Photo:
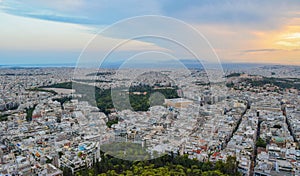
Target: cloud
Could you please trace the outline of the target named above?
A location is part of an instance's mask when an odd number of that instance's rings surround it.
[[[13,50],[22,51],[29,51],[33,52],[40,51],[67,51],[74,52],[72,51],[80,52],[85,47],[88,42],[96,36],[96,43],[90,48],[94,51],[99,51],[104,50],[113,43],[117,44],[122,42],[125,40],[114,36],[104,36],[100,34],[96,35],[89,32],[85,32],[89,29],[84,26],[75,24],[63,23],[42,20],[30,18],[21,18],[16,16],[0,13],[0,29],[1,27],[0,39],[6,42],[0,42],[0,49],[5,50],[3,49],[13,52]],[[148,50],[166,51],[166,49],[150,41],[130,40],[123,46],[118,49],[121,51],[150,51]]]
[[[241,52],[246,53],[250,53],[265,52],[272,52],[283,51],[280,49],[252,49],[250,50],[244,50]]]
[[[66,11],[73,11],[80,10],[83,6],[84,8],[84,0],[50,0],[52,1],[46,0],[37,0],[39,1],[34,0],[27,0],[27,4],[28,2],[29,1],[31,3],[35,3],[45,8],[49,7],[53,9],[61,10]]]
[[[117,0],[91,0],[87,1],[81,0],[56,0],[52,1],[44,0],[29,0],[25,2],[14,0],[3,0],[0,5],[0,9],[5,12],[14,15],[47,20],[54,21],[80,24],[97,25],[110,24],[122,19],[127,18],[134,16],[149,14],[159,14],[160,9],[159,5],[158,0],[151,1],[127,0],[129,1]]]
[[[289,34],[285,36],[285,39],[300,39],[300,32],[295,33]]]
[[[299,17],[300,1],[287,1],[273,0],[272,2],[264,0],[248,0],[244,1],[226,0],[214,0],[216,1],[206,0],[201,1],[187,0],[176,1],[170,0],[154,0],[150,1],[130,0],[125,1],[121,0],[55,0],[51,1],[45,0],[28,0],[25,2],[14,0],[3,0],[1,3],[2,8],[5,12],[16,15],[47,20],[74,23],[99,25],[110,24],[122,19],[140,15],[149,15],[149,14],[170,16],[194,23],[207,24],[215,24],[242,25],[246,27],[265,29],[271,29],[279,26],[283,23],[287,22],[287,19]]]
[[[184,0],[179,3],[173,3],[173,1],[167,1],[163,7],[165,14],[185,20],[196,23],[205,24],[216,24],[238,25],[243,26],[246,28],[250,27],[257,29],[271,29],[279,27],[289,19],[299,16],[300,2],[298,1],[287,1],[273,0],[272,2],[265,0],[247,0],[243,1],[227,0],[218,0],[212,1],[208,0],[198,1]],[[296,13],[289,13],[294,12]]]
[[[67,14],[63,12],[56,11],[52,9],[48,8],[39,8],[38,4],[31,4],[30,1],[25,3],[14,1],[9,1],[3,0],[0,4],[0,10],[8,14],[19,16],[32,18],[45,20],[52,21],[68,23],[81,24],[88,24],[92,22],[86,17],[75,14]]]
[[[299,52],[293,49],[299,49],[299,28],[291,29],[284,29],[285,26],[299,26],[300,12],[300,1],[288,1],[274,0],[271,2],[267,0],[247,0],[243,1],[229,0],[203,0],[199,1],[189,0],[173,1],[175,0],[153,0],[149,1],[131,0],[45,0],[28,0],[24,1],[12,0],[0,0],[0,11],[1,11],[19,18],[18,23],[10,26],[4,30],[4,21],[1,20],[7,16],[0,16],[2,35],[1,40],[8,41],[0,43],[1,48],[18,48],[49,49],[61,48],[67,50],[71,48],[79,49],[99,27],[103,28],[125,18],[141,15],[164,15],[180,19],[196,26],[206,37],[214,47],[221,59],[230,60],[249,59],[249,61],[255,61],[263,58],[270,59],[275,58],[280,61],[279,55],[283,58],[284,54],[287,53],[287,58],[297,60],[297,55]],[[183,52],[175,47],[172,48],[169,43],[158,41],[150,41],[138,39],[121,49],[130,51],[135,50],[142,50],[146,48],[154,50],[165,50],[167,47],[174,51]],[[122,40],[119,38],[126,38],[127,31],[124,31],[124,37],[122,32],[108,34],[101,36],[115,40]],[[149,30],[153,29],[151,25],[140,26],[127,29],[130,31],[143,31],[146,26]],[[80,32],[71,30],[75,26],[69,27],[63,27],[67,24],[81,26],[82,28]],[[61,22],[53,28],[49,26],[49,30],[43,29],[46,24],[46,23]],[[169,30],[172,26],[166,27],[163,25],[154,27]],[[24,26],[31,26],[27,29],[22,31],[19,22]],[[37,20],[33,22],[21,23],[26,19]],[[50,30],[55,31],[60,35],[52,35]],[[47,36],[47,39],[42,37],[43,35]],[[191,55],[185,55],[186,59]],[[18,30],[14,28],[18,25]]]

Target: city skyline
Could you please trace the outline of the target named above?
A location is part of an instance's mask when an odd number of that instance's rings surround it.
[[[199,1],[185,0],[153,0],[149,1],[133,0],[28,0],[24,1],[12,0],[0,0],[0,176],[31,176],[35,175],[60,176],[154,175],[209,176],[300,176],[300,1],[260,0],[203,0]]]

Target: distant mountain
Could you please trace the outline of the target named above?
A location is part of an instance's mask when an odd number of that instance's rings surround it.
[[[175,61],[176,62],[170,61],[165,61],[155,62],[143,63],[141,62],[137,63],[133,63],[129,65],[126,65],[125,69],[126,68],[156,68],[154,67],[161,68],[182,68],[184,65],[186,68],[193,69],[202,69],[204,68],[202,64],[199,60],[193,59],[181,59],[183,60]],[[0,68],[13,68],[17,69],[22,68],[33,68],[60,67],[76,67],[78,63],[65,63],[61,64],[20,64],[4,65],[0,65]],[[258,67],[267,66],[271,66],[271,64],[269,65],[265,64],[245,63],[221,63],[222,66],[224,70],[248,69]],[[103,62],[100,68],[118,69],[122,66],[123,62],[124,61],[121,60],[117,61],[107,61]],[[79,66],[83,67],[95,67],[95,63],[85,63]],[[202,61],[209,65],[214,63],[209,63],[206,61]]]

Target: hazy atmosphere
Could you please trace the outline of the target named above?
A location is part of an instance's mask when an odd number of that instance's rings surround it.
[[[300,21],[300,1],[282,1],[278,0],[270,1],[261,0],[241,1],[228,0],[224,1],[198,1],[186,0],[180,1],[162,0],[144,1],[130,0],[126,1],[116,0],[111,1],[101,0],[93,0],[89,1],[81,0],[56,0],[52,1],[38,0],[19,1],[15,0],[0,0],[0,26],[1,30],[0,37],[0,61],[1,65],[12,64],[75,64],[80,53],[87,43],[99,31],[114,23],[131,17],[143,15],[162,15],[182,20],[194,27],[206,37],[220,58],[221,62],[266,63],[279,64],[300,65]],[[164,50],[164,45],[159,41],[145,41],[141,40],[132,41],[122,52],[130,52],[134,50],[146,51],[151,50]],[[115,40],[121,40],[120,35],[111,34],[110,36],[101,36],[106,43]],[[182,59],[192,59],[181,53],[175,54]],[[115,59],[123,58],[120,53]],[[130,30],[141,30],[140,28]],[[175,49],[169,52],[174,53]]]

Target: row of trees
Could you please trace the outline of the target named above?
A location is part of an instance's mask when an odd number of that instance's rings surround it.
[[[169,99],[175,98],[179,98],[176,87],[172,88],[166,88],[154,89],[153,87],[146,85],[138,85],[140,86],[136,86],[130,87],[129,91],[130,95],[129,96],[131,107],[136,111],[146,111],[149,109],[150,105],[163,105],[164,102],[164,98]],[[146,94],[142,94],[136,95],[137,94],[132,94],[132,92],[146,92]]]
[[[90,85],[77,83],[73,82],[65,82],[63,83],[59,83],[43,87],[52,88],[62,88],[69,89],[76,88],[76,93],[84,95],[81,100],[88,101],[90,104],[95,105],[103,112],[106,114],[112,113],[111,112],[114,107],[114,103],[119,103],[112,101],[112,89],[102,89]],[[117,92],[121,92],[125,95],[116,95],[120,97],[120,107],[124,106],[124,110],[128,108],[127,106],[123,105],[121,99],[123,98],[120,96],[128,95],[129,93],[130,106],[133,110],[138,111],[147,111],[149,108],[151,103],[150,100],[150,96],[154,93],[161,93],[162,97],[170,99],[171,98],[178,98],[177,89],[176,87],[172,88],[166,88],[154,89],[153,87],[146,85],[141,85],[137,86],[133,86],[129,88],[128,94],[123,91],[115,91]],[[165,101],[159,100],[161,101],[154,101],[155,105],[160,105]],[[141,92],[141,94],[135,94],[132,92]],[[91,92],[95,92],[95,94],[91,94]],[[121,90],[123,88],[118,88]],[[147,92],[144,94],[142,93]]]
[[[299,83],[300,79],[294,78],[287,78],[289,79],[283,78],[276,78],[270,77],[272,78],[266,77],[264,77],[260,80],[247,79],[243,80],[245,81],[253,86],[258,87],[264,86],[265,84],[269,84],[277,86],[282,89],[296,88],[296,89],[300,90],[300,85]]]
[[[60,104],[62,109],[64,109],[64,106],[63,106],[65,102],[71,101],[72,100],[72,96],[63,96],[65,97],[58,98],[54,98],[53,101],[58,101]]]
[[[12,114],[0,114],[0,121],[7,121],[8,120],[8,116]]]
[[[118,110],[128,109],[128,105],[124,104],[123,103],[126,98],[129,94],[130,107],[135,111],[147,111],[149,108],[151,104],[152,106],[154,101],[155,105],[162,105],[165,101],[157,98],[156,101],[151,100],[150,97],[154,93],[159,93],[165,98],[178,98],[177,90],[174,88],[167,88],[155,89],[149,86],[145,85],[139,85],[141,86],[136,86],[130,87],[128,92],[124,91],[121,90],[123,88],[119,88],[120,90],[119,90],[115,89],[113,93],[117,93],[121,95],[115,95],[115,102],[112,101],[112,90],[110,89],[96,89],[96,93],[95,95],[98,108],[103,112],[107,114],[111,113],[111,109],[115,108],[114,105],[117,104],[119,109]],[[133,92],[140,92],[140,94],[136,94]]]
[[[250,84],[255,87],[261,87],[267,84],[273,85],[278,87],[283,90],[284,89],[294,88],[300,90],[300,79],[296,78],[281,78],[267,77],[263,77],[263,78],[259,80],[246,78],[241,80],[245,82],[248,84]],[[239,76],[239,73],[234,73],[227,76],[226,76],[227,78],[237,76]],[[234,87],[234,83],[230,82],[226,84],[227,87],[232,88]]]
[[[38,87],[35,88],[27,89],[27,91],[31,91],[42,92],[52,93],[54,95],[58,95],[56,94],[58,93],[53,90],[48,90],[40,88],[36,88]]]
[[[197,160],[188,158],[188,155],[179,156],[175,156],[174,154],[169,155],[165,155],[161,157],[152,160],[140,161],[131,161],[115,158],[104,153],[101,153],[102,157],[101,162],[95,162],[92,168],[85,168],[75,174],[75,175],[80,176],[105,176],[128,175],[165,175],[172,175],[176,176],[179,175],[186,176],[184,175],[191,176],[201,175],[206,176],[237,176],[242,175],[237,171],[238,163],[235,157],[229,156],[226,162],[218,161],[216,163],[208,162],[201,162]],[[68,170],[64,170],[64,175],[72,175]]]
[[[26,121],[29,121],[27,122],[32,121],[33,111],[36,109],[34,108],[38,105],[35,104],[33,107],[25,108],[26,112]]]

